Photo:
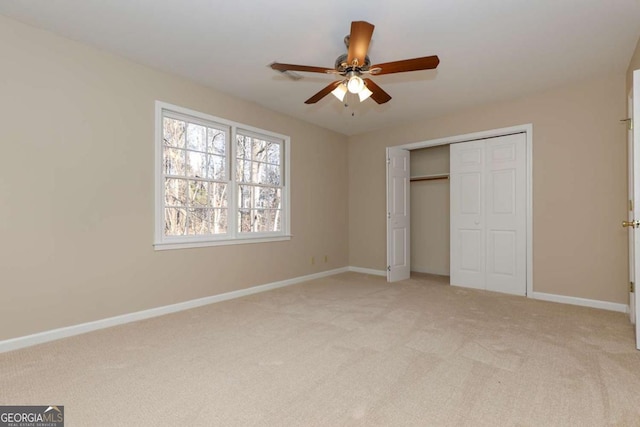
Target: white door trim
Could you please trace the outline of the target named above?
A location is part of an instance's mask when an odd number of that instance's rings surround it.
[[[527,251],[526,263],[527,273],[527,297],[533,297],[533,202],[532,153],[533,125],[530,123],[509,127],[489,130],[435,139],[394,146],[390,148],[395,148],[412,150],[436,146],[502,136],[517,133],[526,133],[526,186],[527,190],[526,227]]]
[[[628,94],[628,116],[631,121],[628,125],[627,136],[628,177],[628,200],[630,204],[635,203],[634,198],[634,183],[635,179],[634,174],[634,151],[633,116],[633,87]],[[629,275],[629,282],[635,284],[635,229],[629,226],[628,233]],[[631,324],[635,324],[636,319],[635,304],[635,294],[629,291],[629,316]],[[633,206],[629,206],[627,220],[634,221],[635,217]]]
[[[640,181],[640,113],[640,80],[640,69],[633,71],[632,88],[632,94],[633,96],[631,116],[633,127],[633,161],[632,166],[633,184],[633,190],[634,194],[633,199],[633,213],[636,220],[640,218]],[[636,301],[630,303],[635,305],[634,313],[635,315],[635,324],[636,348],[640,351],[640,323],[639,319],[640,309],[640,301],[636,284],[636,288],[632,298]],[[640,270],[640,233],[637,228],[633,228],[634,240],[634,271],[637,284]]]

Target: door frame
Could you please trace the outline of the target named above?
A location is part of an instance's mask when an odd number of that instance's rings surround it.
[[[640,69],[633,70],[632,81],[632,100],[631,111],[628,112],[632,122],[632,131],[633,141],[631,157],[633,157],[633,161],[630,165],[633,178],[633,208],[634,220],[640,217],[640,186],[640,149],[636,149],[640,146],[640,104]],[[633,259],[635,278],[637,283],[640,270],[640,234],[637,228],[633,227],[634,243],[634,255]],[[635,304],[635,324],[636,348],[640,351],[640,323],[639,319],[640,305],[640,300],[637,288],[633,292],[633,301],[630,301],[630,305]]]
[[[410,143],[388,147],[389,148],[412,150],[449,144],[479,140],[503,136],[518,133],[525,133],[526,137],[526,235],[527,244],[526,267],[527,271],[526,276],[526,296],[530,298],[534,297],[533,288],[533,181],[533,146],[533,124],[529,123],[520,125],[452,136]]]
[[[632,222],[635,218],[634,207],[630,204],[634,203],[635,194],[634,191],[634,152],[633,148],[634,144],[633,117],[633,87],[628,94],[627,116],[631,121],[627,123],[627,143],[628,177],[628,202],[630,205],[628,209],[627,220]],[[635,285],[635,242],[634,229],[629,227],[628,245],[629,265],[629,281]],[[635,294],[630,289],[629,294],[629,318],[631,323],[635,324],[636,319],[635,306]]]

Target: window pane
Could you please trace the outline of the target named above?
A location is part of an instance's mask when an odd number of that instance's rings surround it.
[[[188,225],[186,228],[187,235],[197,235],[220,234],[227,233],[228,229],[227,214],[227,209],[190,208],[192,209],[188,209],[189,217]],[[183,225],[182,229],[185,229]]]
[[[249,161],[237,160],[236,176],[236,180],[242,182],[251,182],[251,174],[252,176],[251,167],[251,162]]]
[[[187,180],[182,179],[178,179],[167,178],[165,181],[165,204],[168,206],[187,206]]]
[[[209,155],[208,158],[207,173],[206,177],[210,179],[221,180],[226,180],[226,160],[224,157],[213,155]]]
[[[238,215],[238,228],[240,232],[248,232],[252,231],[251,228],[251,211],[247,209],[240,209]]]
[[[245,185],[239,185],[238,195],[239,207],[247,209],[256,208],[273,208],[277,209],[281,208],[281,190],[277,188],[269,188]]]
[[[220,155],[224,156],[226,152],[226,132],[222,130],[212,128],[208,128],[208,145],[209,153]]]
[[[165,146],[163,155],[164,157],[164,173],[168,175],[174,175],[185,176],[185,151],[180,149],[166,148]]]
[[[208,206],[209,199],[208,192],[208,185],[209,183],[201,181],[189,181],[189,198],[190,206],[203,208]]]
[[[258,183],[279,186],[281,182],[280,171],[280,167],[277,165],[261,164],[261,165]]]
[[[263,163],[256,162],[252,162],[251,167],[251,175],[249,179],[249,182],[256,183],[264,183],[264,180],[262,178],[265,174],[265,166],[267,166]]]
[[[187,176],[197,177],[202,178],[206,177],[207,166],[206,159],[207,155],[203,153],[191,152],[187,152]]]
[[[218,234],[227,233],[228,229],[227,215],[228,213],[227,209],[211,209],[210,223],[209,227],[212,234]]]
[[[253,139],[252,147],[253,155],[252,160],[256,161],[260,161],[262,162],[266,161],[267,155],[267,145],[270,144],[263,140]]]
[[[265,160],[269,163],[276,164],[280,165],[280,144],[272,143],[271,143],[267,151],[267,160]]]
[[[241,135],[237,135],[236,139],[237,147],[237,158],[251,159],[251,138]]]
[[[184,235],[186,231],[186,209],[182,208],[165,208],[165,235],[170,236],[175,236]]]
[[[272,208],[279,209],[281,204],[281,190],[274,188],[254,187],[254,203],[252,207],[261,208]]]
[[[187,148],[192,150],[196,150],[202,152],[206,152],[206,127],[198,125],[191,123],[187,123]]]
[[[209,203],[209,207],[220,208],[220,207],[227,208],[227,184],[217,183],[207,183],[208,187]]]
[[[252,231],[257,232],[265,232],[280,231],[280,210],[266,210],[258,209],[251,212],[253,224],[252,225]]]
[[[244,209],[240,209],[238,219],[239,217],[238,226],[240,232],[267,232],[280,231],[281,227],[281,211],[276,209],[258,209],[252,210]]]
[[[239,205],[240,208],[251,208],[251,202],[252,186],[240,185],[239,188],[238,193],[239,193],[238,197]]]
[[[210,213],[210,209],[205,209],[193,208],[189,210],[189,219],[187,231],[188,235],[199,235],[208,234],[208,228]]]
[[[185,122],[168,118],[163,118],[163,136],[164,144],[175,147],[181,148],[185,148]]]

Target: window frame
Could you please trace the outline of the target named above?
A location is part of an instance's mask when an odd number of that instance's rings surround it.
[[[216,246],[291,240],[290,223],[290,137],[285,135],[261,129],[164,102],[155,101],[155,158],[154,172],[155,184],[154,241],[153,245],[155,250],[164,250]],[[170,118],[183,116],[185,120],[215,128],[228,129],[225,153],[228,192],[227,207],[227,233],[221,234],[169,236],[164,235],[165,219],[165,193],[163,159],[163,120],[166,112]],[[236,136],[240,130],[241,134],[281,144],[281,202],[282,200],[280,231],[266,232],[240,232],[238,228],[238,214],[240,210],[238,199],[239,186],[244,184],[236,180],[237,158],[237,145]]]
[[[236,190],[235,195],[240,195],[239,190],[241,186],[256,188],[261,188],[280,189],[281,193],[281,204],[282,204],[284,188],[284,145],[283,140],[279,138],[275,138],[249,130],[243,127],[236,129],[236,144],[234,144],[236,149],[235,157],[232,161],[236,164],[236,176],[238,163],[242,161],[247,162],[248,160],[252,166],[255,163],[261,163],[265,165],[275,166],[275,164],[267,162],[263,162],[256,160],[238,156],[237,147],[237,136],[240,135],[246,138],[250,138],[253,140],[259,140],[278,144],[279,148],[280,164],[278,164],[280,170],[281,184],[277,186],[269,184],[240,180],[236,180]],[[249,231],[241,231],[237,224],[236,231],[239,236],[252,236],[258,234],[272,234],[275,232],[265,233],[260,233]],[[237,202],[237,213],[247,209],[251,211],[260,209],[255,207],[247,208],[243,208]],[[281,206],[280,210],[281,214],[285,211]],[[268,211],[273,209],[264,209]]]

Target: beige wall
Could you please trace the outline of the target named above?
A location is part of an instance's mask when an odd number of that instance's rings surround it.
[[[626,108],[625,74],[615,74],[511,101],[487,105],[439,118],[407,124],[390,129],[354,136],[349,139],[349,217],[349,257],[350,265],[381,270],[386,266],[385,219],[385,147],[419,141],[529,123],[533,124],[533,268],[534,291],[628,304],[627,283],[627,236],[619,222],[626,217],[626,142],[625,125],[618,121],[624,117]]]
[[[0,289],[0,340],[212,295],[345,266],[348,260],[347,167],[347,140],[344,136],[301,122],[167,74],[21,24],[0,16],[0,145]],[[153,251],[154,100],[160,100],[291,136],[292,241],[168,251]]]
[[[444,275],[449,275],[449,253],[450,241],[449,220],[450,216],[449,201],[449,180],[442,180],[416,181],[411,182],[411,231],[411,271]],[[410,166],[412,176],[419,176],[449,173],[449,145],[420,149],[411,151]]]

